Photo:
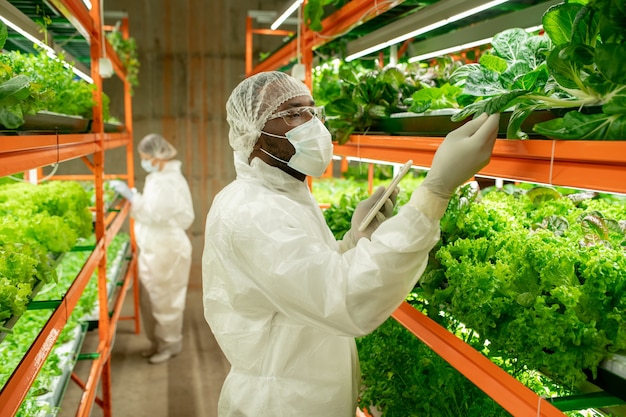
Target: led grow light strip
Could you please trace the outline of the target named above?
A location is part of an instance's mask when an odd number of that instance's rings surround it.
[[[300,5],[303,1],[304,0],[295,0],[274,22],[270,27],[272,30],[276,30],[287,18],[291,16]]]
[[[6,24],[9,27],[24,37],[45,50],[47,55],[52,58],[57,59],[57,55],[55,50],[51,47],[42,41],[9,20],[2,16],[0,16],[0,20]],[[81,78],[89,83],[93,83],[93,79],[88,75],[63,60],[63,65],[67,68],[71,68],[74,73]]]
[[[412,63],[428,59],[435,57],[457,52],[486,44],[491,43],[493,37],[489,37],[484,39],[464,44],[451,47],[428,53],[413,57],[408,60],[409,63]],[[542,29],[541,25],[524,29],[527,32],[533,32]]]
[[[21,28],[15,24],[4,17],[0,15],[0,20],[2,20],[6,25],[14,30],[24,37],[46,50],[49,53],[55,54],[54,49],[49,46],[42,41]]]
[[[449,18],[443,19],[415,30],[396,37],[390,40],[386,41],[352,54],[346,58],[346,62],[349,62],[353,60],[393,45],[434,30],[467,17],[481,12],[499,5],[508,1],[509,0],[494,0],[481,5],[457,14]]]

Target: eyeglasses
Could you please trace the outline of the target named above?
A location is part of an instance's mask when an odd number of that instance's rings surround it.
[[[324,107],[318,106],[316,107],[312,106],[306,106],[302,107],[298,107],[278,112],[270,116],[269,120],[278,118],[282,118],[288,126],[297,126],[302,124],[314,117],[316,117],[324,123],[325,117]]]

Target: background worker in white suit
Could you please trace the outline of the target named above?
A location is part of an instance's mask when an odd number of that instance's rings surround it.
[[[140,309],[145,332],[151,343],[150,348],[143,354],[154,364],[166,361],[182,351],[182,336],[183,316],[191,263],[192,246],[186,232],[194,220],[194,214],[191,195],[188,184],[181,171],[181,162],[173,159],[177,150],[164,138],[157,134],[149,134],[139,142],[138,151],[141,158],[141,165],[148,173],[145,183],[143,194],[131,189],[122,181],[111,182],[115,189],[131,202],[131,215],[134,219],[136,239],[139,250],[138,260],[141,295]]]

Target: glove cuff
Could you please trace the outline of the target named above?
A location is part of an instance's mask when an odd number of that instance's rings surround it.
[[[344,236],[343,239],[338,242],[339,246],[340,253],[344,253],[350,249],[351,249],[356,246],[356,240],[353,232],[351,228]]]
[[[409,204],[419,210],[432,220],[440,220],[447,209],[449,198],[445,198],[432,192],[431,190],[422,184],[413,192],[409,201]]]

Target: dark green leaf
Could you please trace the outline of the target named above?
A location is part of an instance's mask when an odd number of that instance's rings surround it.
[[[513,100],[518,97],[527,93],[525,90],[515,90],[501,95],[479,101],[466,107],[456,114],[451,117],[451,121],[460,121],[473,114],[480,114],[484,112],[491,114],[500,112],[510,107]]]
[[[602,111],[606,114],[626,114],[626,95],[617,95],[608,102],[602,106]]]
[[[543,36],[535,35],[528,38],[524,44],[524,47],[520,50],[520,54],[518,58],[528,63],[531,68],[536,68],[542,65],[553,46],[549,36]]]
[[[507,90],[501,83],[499,74],[481,67],[476,71],[470,72],[464,84],[464,94],[468,94],[476,96],[492,96],[502,94],[507,92]]]
[[[521,89],[529,91],[534,91],[537,84],[538,80],[543,74],[539,71],[532,71],[521,75],[515,78],[515,80],[512,85],[514,89]]]
[[[333,116],[340,116],[344,117],[349,116],[351,117],[359,111],[359,106],[352,100],[348,98],[340,98],[329,103],[325,107],[325,111],[328,115]]]
[[[342,65],[339,69],[339,77],[343,82],[354,85],[358,84],[358,74],[356,70],[351,66],[346,65]]]
[[[516,106],[511,115],[509,119],[509,123],[507,129],[507,138],[514,139],[528,139],[528,134],[522,131],[521,127],[523,123],[528,117],[532,113],[541,105],[537,104],[536,105]]]
[[[581,4],[571,3],[560,3],[549,8],[544,14],[542,18],[542,23],[545,31],[550,38],[553,44],[557,46],[567,44],[572,40],[572,30],[577,13],[583,7]]]
[[[500,76],[500,81],[502,85],[510,89],[515,85],[517,80],[532,72],[532,69],[527,62],[521,61],[517,61],[508,67],[506,71]],[[534,84],[535,77],[531,75],[527,80],[527,82],[532,81],[532,84]],[[521,80],[519,84],[522,84]]]
[[[0,107],[0,125],[1,125],[8,129],[16,129],[24,123],[24,120],[19,106],[12,106],[10,107]]]
[[[29,90],[30,82],[29,78],[23,75],[18,75],[0,84],[0,103],[7,105],[11,105],[23,100],[29,96],[30,92]]]
[[[572,29],[572,35],[571,44],[578,44],[587,45],[592,47],[595,46],[600,28],[600,16],[596,12],[596,8],[590,4],[585,4],[578,12],[575,18]]]
[[[322,30],[321,20],[324,13],[322,1],[316,0],[306,2],[304,10],[304,22],[312,31],[318,32]]]
[[[559,118],[536,124],[533,129],[535,132],[551,138],[577,140],[624,140],[626,137],[626,115],[592,114],[587,115],[576,111],[572,111],[565,114],[564,118]]]
[[[4,22],[0,21],[0,49],[2,49],[3,48],[8,37],[8,32],[6,24]]]
[[[386,109],[388,107],[381,105],[369,105],[367,108],[367,113],[373,118],[378,119],[383,118],[387,116]]]
[[[595,61],[599,71],[609,80],[617,84],[626,84],[626,72],[624,66],[624,61],[626,58],[626,43],[622,44],[610,43],[596,45],[595,54]]]
[[[562,87],[573,89],[579,88],[577,82],[580,78],[579,73],[579,68],[575,59],[568,59],[573,57],[567,53],[561,58],[561,51],[568,47],[568,45],[559,45],[561,46],[556,46],[548,56],[546,61],[551,74]]]

